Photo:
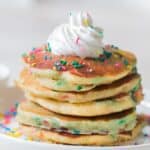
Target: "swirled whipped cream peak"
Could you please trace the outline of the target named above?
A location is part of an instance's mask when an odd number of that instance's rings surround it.
[[[55,28],[53,32],[49,35],[48,42],[49,43],[51,48],[51,52],[56,55],[62,55],[66,56],[70,55],[74,56],[78,56],[82,58],[90,57],[94,58],[100,56],[98,55],[103,54],[103,49],[104,45],[102,39],[103,41],[103,30],[100,28],[93,25],[93,22],[91,16],[86,12],[80,12],[78,13],[70,13],[69,18],[69,22],[65,24],[63,24]]]

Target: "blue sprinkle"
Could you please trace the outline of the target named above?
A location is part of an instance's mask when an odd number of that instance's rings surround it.
[[[14,112],[12,113],[14,117],[15,116],[17,115],[17,112]]]
[[[0,124],[0,127],[6,130],[7,131],[11,131],[11,129],[2,124]]]
[[[32,51],[33,51],[37,48],[35,48],[33,46]]]
[[[10,116],[11,114],[12,113],[8,111],[3,114],[6,116]]]
[[[48,56],[46,54],[44,57],[44,60],[48,60]]]

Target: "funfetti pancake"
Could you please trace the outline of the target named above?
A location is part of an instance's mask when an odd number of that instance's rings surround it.
[[[30,69],[25,68],[21,73],[20,76],[20,80],[23,80],[24,76],[29,76],[30,79],[31,77],[35,79],[37,83],[38,82],[40,85],[38,86],[42,86],[47,88],[51,90],[57,91],[72,92],[81,92],[88,91],[96,87],[96,85],[88,85],[74,84],[64,80],[57,80],[49,78],[42,77],[36,76],[32,73],[31,73]]]
[[[132,130],[136,125],[137,121],[137,116],[135,110],[130,110],[115,114],[98,117],[91,117],[87,118],[83,117],[68,116],[62,115],[57,114],[41,107],[40,106],[30,102],[21,103],[18,109],[18,114],[17,118],[20,123],[37,127],[50,130],[55,130],[58,132],[65,132],[73,134],[113,134],[114,136],[120,132],[120,131],[124,132]]]
[[[61,114],[75,116],[81,116],[88,117],[104,115],[111,114],[118,112],[121,112],[128,109],[136,107],[136,106],[143,98],[143,94],[141,89],[137,90],[139,91],[135,91],[139,94],[132,93],[119,95],[115,97],[110,98],[98,101],[99,100],[90,102],[84,103],[79,103],[75,104],[71,103],[58,101],[51,99],[47,99],[35,96],[29,93],[26,93],[26,98],[31,101],[36,103],[47,109]]]
[[[96,84],[96,85],[107,84],[119,79],[120,79],[132,73],[132,72],[135,67],[136,63],[136,59],[134,55],[128,52],[120,50],[116,50],[112,49],[111,52],[111,56],[109,59],[108,57],[106,61],[101,61],[101,57],[96,59],[89,58],[83,59],[79,57],[73,56],[59,56],[51,54],[51,52],[47,52],[47,48],[41,49],[43,48],[35,50],[33,52],[26,56],[24,58],[25,63],[30,67],[31,72],[38,76],[40,76],[53,79],[69,81],[70,83],[87,85]],[[57,66],[63,66],[64,70],[59,67]],[[44,56],[48,56],[46,60],[45,61]],[[31,59],[32,56],[34,56],[34,59]],[[108,52],[106,51],[105,53],[109,53],[109,50]]]
[[[98,87],[86,92],[61,92],[57,91],[41,86],[34,76],[30,73],[28,71],[24,70],[25,71],[22,71],[20,75],[20,79],[17,82],[18,86],[20,86],[23,90],[33,94],[40,97],[50,98],[62,101],[67,101],[73,103],[79,103],[97,100],[103,99],[115,96],[121,93],[127,93],[133,90],[140,88],[141,80],[140,76],[136,74],[132,75],[121,80],[115,82],[109,85],[101,86]]]
[[[139,135],[143,126],[143,120],[136,113],[136,106],[140,103],[143,98],[143,92],[141,79],[141,75],[138,73],[136,56],[131,52],[119,48],[111,44],[105,44],[103,41],[104,33],[102,28],[95,26],[90,15],[85,12],[81,12],[77,13],[69,13],[69,22],[56,27],[53,32],[49,35],[47,42],[40,47],[35,48],[22,56],[24,66],[16,83],[24,92],[26,101],[19,104],[17,118],[20,125],[20,131],[24,134],[36,140],[53,143],[80,145],[98,145],[102,146],[113,145],[119,145],[124,142],[132,140]]]
[[[140,134],[143,127],[143,126],[142,122],[139,122],[135,128],[129,132],[121,133],[118,134],[116,138],[115,138],[111,135],[97,135],[99,134],[93,135],[75,135],[63,133],[60,133],[53,131],[42,129],[37,128],[32,126],[20,125],[20,132],[30,137],[35,140],[39,140],[44,142],[61,144],[78,145],[98,146],[107,146],[118,145],[122,145],[126,142],[128,142],[135,139]]]

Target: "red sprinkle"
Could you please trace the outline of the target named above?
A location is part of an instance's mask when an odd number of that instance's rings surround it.
[[[48,121],[44,120],[43,123],[45,126],[49,127],[50,125]]]
[[[122,67],[122,65],[119,61],[118,63],[115,63],[115,67],[118,68]]]
[[[61,66],[61,69],[62,71],[66,71],[67,69],[65,66]]]
[[[3,124],[7,125],[8,124],[12,121],[11,120],[10,118],[6,118],[3,120]]]
[[[15,107],[11,107],[10,110],[10,112],[15,112],[16,110],[16,108]]]

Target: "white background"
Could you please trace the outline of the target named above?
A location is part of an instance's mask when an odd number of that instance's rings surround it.
[[[53,28],[57,25],[67,21],[67,13],[70,11],[86,10],[93,16],[95,24],[103,27],[104,31],[104,38],[106,43],[110,43],[120,47],[120,48],[130,50],[137,54],[139,71],[141,74],[142,72],[144,87],[150,87],[150,21],[150,0],[0,0],[0,63],[4,63],[10,67],[12,79],[16,78],[19,70],[22,66],[20,59],[23,52],[25,52],[33,47],[38,46],[46,42],[48,36],[51,32]]]

